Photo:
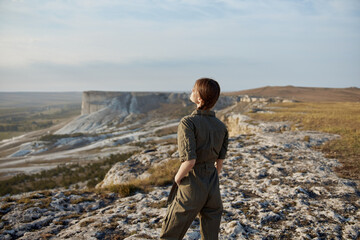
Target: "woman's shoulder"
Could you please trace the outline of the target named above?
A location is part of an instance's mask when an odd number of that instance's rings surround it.
[[[187,127],[191,127],[201,125],[204,123],[201,121],[205,121],[206,120],[198,115],[192,115],[194,114],[185,116],[181,119],[179,124]],[[218,128],[225,129],[223,130],[227,131],[227,128],[225,124],[221,120],[214,116],[213,116],[209,118],[206,118],[207,123],[210,118],[210,122],[212,122],[213,127]],[[209,126],[208,124],[207,126]]]
[[[219,119],[216,117],[215,118],[216,120],[215,121],[217,122],[218,126],[222,127],[223,129],[227,131],[227,127],[224,122]]]
[[[187,127],[190,127],[194,125],[194,119],[192,115],[186,115],[188,116],[183,116],[185,117],[181,118],[179,125],[183,125]]]
[[[182,117],[180,121],[181,122],[187,121],[191,121],[192,115],[187,115],[183,117]]]

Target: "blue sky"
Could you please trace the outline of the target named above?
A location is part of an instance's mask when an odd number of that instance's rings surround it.
[[[128,91],[190,91],[195,80],[201,77],[211,77],[219,81],[223,91],[233,91],[268,86],[282,86],[287,85],[317,87],[360,87],[360,0],[174,0],[101,0],[60,0],[56,1],[46,0],[0,0],[0,91],[72,91],[95,90]]]

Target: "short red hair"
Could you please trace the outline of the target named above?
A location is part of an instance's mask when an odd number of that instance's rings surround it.
[[[205,102],[197,109],[206,110],[210,110],[216,103],[219,97],[220,93],[220,87],[217,81],[214,80],[209,78],[200,78],[195,82],[195,86],[194,87],[198,92],[200,96],[200,98]]]

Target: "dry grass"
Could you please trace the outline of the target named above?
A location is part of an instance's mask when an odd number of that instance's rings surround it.
[[[71,213],[71,214],[64,216],[60,217],[60,221],[68,220],[73,219],[77,219],[81,217],[81,215],[76,213]]]
[[[50,197],[47,198],[40,201],[38,202],[41,203],[37,206],[40,208],[45,209],[49,207],[52,201],[52,198]]]
[[[148,204],[148,206],[152,208],[156,208],[160,209],[161,208],[165,208],[167,205],[167,201],[163,200],[161,201],[155,201]]]
[[[134,184],[130,184],[124,183],[126,184],[119,184],[111,185],[103,189],[105,189],[105,190],[119,194],[120,197],[126,197],[132,195],[138,191],[142,191],[142,190],[141,186],[135,186]]]
[[[50,233],[42,233],[41,235],[40,233],[40,238],[41,240],[45,240],[50,239],[54,237],[54,234]]]
[[[288,121],[293,124],[292,129],[299,128],[305,130],[313,130],[341,135],[341,138],[327,142],[319,148],[329,157],[338,159],[343,165],[335,170],[340,177],[352,179],[360,180],[360,102],[338,102],[332,103],[320,102],[318,103],[289,103],[275,104],[270,106],[279,107],[272,110],[276,113],[271,114],[261,113],[249,113],[249,116],[257,120],[274,121]]]
[[[171,159],[166,162],[162,164],[150,168],[148,171],[151,175],[147,178],[143,180],[143,183],[150,185],[163,186],[172,183],[176,173],[179,168],[181,163],[179,159]]]
[[[85,220],[80,223],[80,227],[86,227],[90,224],[95,222],[97,220],[93,219],[87,219]]]
[[[169,139],[163,139],[148,141],[147,144],[154,145],[154,146],[157,145],[161,144],[162,145],[166,145],[177,144],[177,139],[175,138],[171,138]]]
[[[233,95],[237,96],[246,94],[251,96],[255,96],[272,97],[276,96],[288,99],[292,99],[300,101],[309,102],[360,102],[360,88],[323,88],[305,87],[283,86],[269,86],[253,89],[245,90],[237,92],[228,92],[223,95]]]
[[[168,127],[160,129],[156,131],[155,130],[155,135],[158,137],[160,137],[168,135],[177,133],[177,128],[179,127],[175,126],[171,126],[173,127]]]
[[[73,199],[69,202],[72,204],[78,204],[84,202],[94,202],[95,200],[90,198],[84,197],[82,197],[78,199]]]
[[[142,179],[136,179],[131,181],[127,183],[109,186],[104,189],[105,190],[117,193],[122,197],[129,196],[139,191],[147,192],[151,190],[153,186],[165,186],[172,183],[176,173],[179,168],[181,163],[179,159],[171,159],[161,164],[151,168],[147,171],[151,174],[149,177]]]

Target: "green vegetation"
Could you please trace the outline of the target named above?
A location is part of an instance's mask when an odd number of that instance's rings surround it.
[[[73,117],[80,114],[81,108],[80,104],[67,104],[65,105],[58,105],[42,107],[24,108],[4,108],[0,109],[0,140],[12,137],[23,134],[23,133],[33,131],[50,127],[68,118]]]
[[[122,197],[125,197],[133,194],[138,191],[146,192],[151,191],[153,186],[165,186],[172,183],[175,175],[180,166],[181,163],[179,159],[170,159],[164,163],[150,168],[148,171],[150,174],[150,176],[144,179],[136,179],[124,184],[113,185],[105,188],[106,190],[117,193]]]
[[[55,142],[59,139],[65,138],[76,137],[80,137],[89,136],[89,134],[79,133],[76,133],[72,134],[55,134],[57,135],[50,134],[41,136],[39,140],[42,141],[46,141]]]
[[[74,164],[60,165],[53,169],[48,170],[44,170],[39,173],[30,175],[22,174],[17,175],[8,180],[0,181],[0,196],[8,194],[15,194],[25,192],[40,190],[51,189],[59,187],[68,187],[73,184],[87,181],[87,187],[93,187],[101,181],[112,166],[116,163],[127,159],[134,153],[128,153],[126,154],[118,154],[114,155],[112,154],[107,158],[83,166],[77,163]]]
[[[343,165],[335,169],[337,173],[340,177],[360,180],[360,102],[339,102],[331,103],[321,102],[319,103],[291,103],[273,104],[272,107],[280,107],[272,109],[275,113],[271,114],[261,113],[248,113],[249,116],[257,120],[274,121],[290,121],[292,124],[292,129],[300,128],[306,130],[313,130],[341,135],[341,138],[327,142],[319,148],[325,153],[327,157],[338,159]],[[311,139],[304,139],[305,141]]]

